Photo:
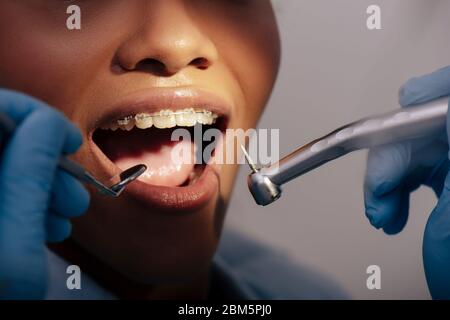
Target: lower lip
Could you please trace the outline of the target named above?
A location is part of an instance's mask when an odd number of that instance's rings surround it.
[[[129,185],[123,193],[129,196],[140,202],[147,207],[157,211],[164,211],[177,213],[197,211],[207,205],[213,197],[217,194],[219,183],[218,175],[212,167],[207,165],[198,180],[190,185],[182,187],[165,187],[150,185],[137,180]]]

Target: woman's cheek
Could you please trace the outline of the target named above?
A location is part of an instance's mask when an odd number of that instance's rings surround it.
[[[0,52],[0,59],[2,63],[0,66],[0,86],[16,89],[50,102],[54,101],[57,96],[65,96],[66,91],[71,91],[71,87],[69,81],[75,74],[73,66],[72,55],[67,53],[64,47],[54,45],[57,41],[50,41],[46,38],[41,38],[37,33],[32,37],[27,37],[27,33],[17,34],[17,40],[11,39],[2,45]]]
[[[281,51],[278,30],[274,19],[273,24],[269,24],[263,28],[255,28],[249,30],[245,33],[228,35],[228,44],[233,44],[220,49],[220,51],[225,53],[229,58],[227,60],[241,87],[245,100],[244,104],[239,112],[246,112],[240,119],[248,119],[242,126],[254,128],[267,102],[276,80],[279,68]]]

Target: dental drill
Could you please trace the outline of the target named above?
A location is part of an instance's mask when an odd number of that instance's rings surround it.
[[[252,171],[248,178],[248,186],[257,204],[263,206],[270,204],[279,199],[282,192],[281,186],[290,181],[324,164],[357,150],[424,137],[434,136],[444,132],[446,125],[447,112],[449,101],[449,96],[424,104],[405,108],[378,116],[363,119],[344,126],[299,148],[277,162],[267,167],[258,168],[244,148],[242,147],[245,157]]]

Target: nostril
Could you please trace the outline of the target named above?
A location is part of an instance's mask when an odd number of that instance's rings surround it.
[[[156,75],[166,76],[171,74],[166,65],[162,62],[156,59],[152,58],[142,59],[135,67],[135,70],[140,71],[152,73]]]
[[[113,64],[113,66],[117,65],[124,71],[135,71],[149,73],[158,76],[167,77],[171,76],[175,74],[183,67],[172,64],[166,63],[162,60],[154,58],[147,58],[143,59],[133,66],[123,66],[122,64],[118,63]],[[196,68],[201,70],[205,70],[209,68],[211,64],[210,60],[206,58],[200,57],[192,60],[188,65]]]
[[[200,57],[200,58],[193,59],[189,64],[191,66],[193,66],[199,69],[203,70],[207,69],[210,65],[210,63],[208,59]]]

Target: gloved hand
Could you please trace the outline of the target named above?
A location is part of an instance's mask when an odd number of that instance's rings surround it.
[[[430,186],[439,198],[437,205],[430,215],[425,229],[423,241],[423,258],[427,282],[432,297],[436,299],[450,299],[450,199],[449,150],[450,126],[449,117],[447,117],[447,132],[436,138],[424,138],[412,141],[385,146],[373,149],[369,152],[364,191],[366,214],[372,225],[378,228],[382,228],[388,234],[394,234],[400,232],[406,224],[408,216],[410,193],[422,185]],[[450,67],[446,67],[431,74],[409,80],[400,91],[400,104],[405,107],[433,100],[450,94]]]
[[[82,140],[78,129],[67,120],[61,113],[30,97],[9,90],[0,90],[0,111],[5,113],[15,120],[18,126],[0,155],[0,299],[37,299],[44,298],[47,287],[47,260],[45,242],[61,241],[69,236],[71,229],[69,218],[78,216],[88,209],[89,197],[87,190],[74,178],[56,167],[61,155],[75,152],[81,144]],[[0,139],[6,139],[3,133]]]

